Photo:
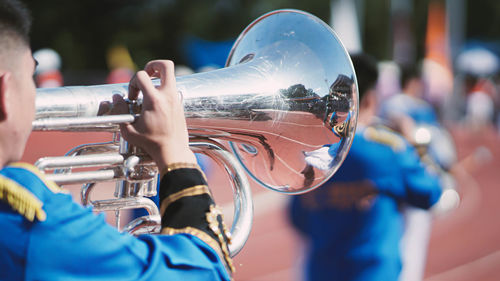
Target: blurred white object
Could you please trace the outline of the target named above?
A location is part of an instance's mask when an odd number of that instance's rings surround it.
[[[432,213],[426,210],[406,205],[402,210],[404,218],[406,223],[403,236],[400,242],[403,266],[399,277],[399,281],[422,281],[424,276],[426,258],[430,234],[432,226]]]
[[[391,61],[383,61],[378,63],[379,78],[376,85],[377,89],[378,99],[383,100],[388,98],[396,94],[401,92],[401,86],[399,81],[401,73],[399,66],[395,62]]]
[[[457,57],[456,63],[458,70],[465,73],[473,74],[479,76],[487,76],[493,74],[498,71],[499,65],[498,57],[493,53],[486,49],[477,47],[463,52]]]
[[[441,215],[448,214],[449,212],[458,208],[460,204],[461,198],[460,200],[460,196],[458,193],[455,189],[447,189],[443,191],[443,192],[440,199],[436,205],[433,209],[433,213],[437,215]]]
[[[475,125],[481,125],[488,124],[493,122],[494,110],[494,103],[492,98],[487,94],[480,91],[470,93],[467,98],[466,115],[467,121]]]
[[[351,53],[357,53],[362,51],[362,46],[361,42],[360,29],[356,10],[356,6],[359,1],[343,0],[331,0],[330,4],[331,10],[331,20],[330,24],[338,35],[342,41],[346,49]]]
[[[427,100],[433,104],[442,104],[446,98],[453,90],[453,76],[451,71],[440,63],[435,61],[432,59],[424,59],[422,66],[422,75],[424,82],[426,86],[426,91],[425,95]]]
[[[47,48],[46,48],[35,51],[33,54],[34,59],[38,62],[38,64],[36,68],[35,74],[38,74],[43,73],[47,71],[58,70],[61,68],[61,58],[59,54],[55,51],[51,49]]]
[[[215,65],[206,65],[201,67],[196,70],[197,73],[208,72],[218,69],[219,69],[219,67]]]
[[[176,76],[183,76],[193,74],[194,72],[191,68],[185,65],[175,65],[175,72]]]
[[[331,167],[331,163],[332,163],[334,159],[329,153],[329,146],[325,146],[313,151],[308,152],[304,152],[305,158],[306,163],[318,169],[323,170],[327,170]]]
[[[418,127],[415,131],[414,133],[414,137],[415,141],[418,145],[429,145],[432,139],[430,131],[427,129],[422,127]]]

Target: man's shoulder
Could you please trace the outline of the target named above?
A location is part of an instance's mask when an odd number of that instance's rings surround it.
[[[26,188],[30,189],[38,187],[43,187],[44,189],[48,189],[54,193],[64,193],[65,191],[55,183],[47,179],[44,174],[36,167],[30,164],[21,162],[17,162],[9,165],[0,170],[0,175],[11,179],[15,181]]]
[[[47,193],[59,193],[63,190],[52,182],[45,179],[42,173],[35,167],[29,164],[23,163],[15,163],[5,167],[0,170],[0,202],[10,206],[15,211],[30,221],[34,221],[36,219],[40,221],[44,221],[46,217],[45,211],[42,208],[44,199]]]
[[[364,140],[369,142],[376,143],[389,147],[394,151],[403,151],[406,147],[406,142],[402,136],[393,130],[383,125],[373,125],[365,128],[362,132],[362,136]]]

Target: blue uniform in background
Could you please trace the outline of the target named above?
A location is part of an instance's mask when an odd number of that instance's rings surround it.
[[[443,183],[443,190],[455,189],[453,178],[450,174],[446,173],[456,162],[456,152],[452,137],[443,126],[440,125],[437,115],[432,105],[423,99],[402,93],[393,96],[381,104],[380,117],[389,124],[393,124],[394,120],[398,120],[402,118],[410,118],[414,123],[414,135],[412,141],[417,141],[419,136],[429,136],[428,143],[419,146],[419,153],[425,157],[427,162],[440,170],[440,177]],[[429,212],[410,206],[406,206],[404,210],[404,215],[406,224],[401,246],[403,254],[403,269],[400,276],[400,281],[422,280],[424,275],[427,253],[427,248],[431,233],[433,214]],[[450,199],[459,200],[449,194],[459,194],[447,191],[447,199],[443,202],[448,202],[448,206],[452,206]],[[438,209],[443,213],[451,210],[450,207],[445,207],[441,204]]]
[[[443,168],[446,169],[450,168],[456,161],[456,151],[451,137],[444,127],[440,123],[435,110],[427,101],[404,94],[397,94],[382,103],[380,109],[379,116],[386,121],[391,122],[390,120],[399,118],[401,116],[408,116],[414,121],[416,126],[425,126],[432,134],[431,142],[429,143],[427,152],[435,162]]]
[[[179,280],[231,280],[215,251],[199,238],[189,234],[163,235],[144,235],[137,237],[121,233],[106,223],[103,215],[95,215],[90,208],[86,208],[74,202],[71,196],[52,183],[43,181],[34,167],[25,165],[6,167],[0,170],[0,228],[0,280]]]
[[[388,129],[380,127],[358,127],[350,151],[341,167],[327,183],[315,190],[304,195],[294,196],[290,206],[291,223],[309,240],[310,244],[306,258],[306,270],[305,275],[307,280],[397,280],[401,267],[399,244],[404,224],[399,208],[402,202],[422,208],[429,208],[440,198],[441,190],[438,178],[427,171],[420,161],[415,150],[401,137]]]
[[[398,94],[393,96],[381,104],[380,115],[383,119],[391,116],[406,115],[410,117],[418,124],[439,125],[437,115],[434,109],[430,104],[423,100],[404,94]]]

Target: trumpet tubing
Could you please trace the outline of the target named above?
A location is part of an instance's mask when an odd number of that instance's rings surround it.
[[[294,194],[307,192],[326,182],[337,170],[345,158],[352,142],[357,121],[358,101],[356,76],[349,56],[342,44],[330,27],[314,16],[298,10],[278,10],[262,16],[249,25],[237,39],[229,55],[225,68],[176,78],[177,87],[182,99],[192,145],[198,152],[217,157],[223,157],[227,172],[245,173],[264,187],[283,193]],[[128,96],[128,83],[107,85],[67,87],[38,90],[36,102],[36,119],[33,123],[34,130],[85,131],[117,131],[119,123],[132,122],[140,111],[141,97],[131,106],[131,115],[110,115],[114,95]],[[128,168],[123,164],[111,164],[112,177],[127,182],[138,167],[152,173],[139,161]],[[120,154],[128,157],[134,154],[122,140],[118,146]],[[233,180],[235,186],[248,184],[243,175]],[[155,85],[159,85],[160,80],[154,80]],[[215,146],[220,153],[213,153]],[[135,185],[142,180],[134,180]],[[234,171],[228,165],[236,167]],[[194,144],[201,142],[205,145]]]

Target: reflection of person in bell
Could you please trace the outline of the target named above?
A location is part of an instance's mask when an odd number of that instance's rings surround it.
[[[332,131],[340,140],[335,143],[325,145],[320,148],[313,151],[308,152],[304,152],[305,157],[304,159],[307,164],[315,168],[322,170],[326,170],[330,169],[335,162],[336,158],[340,156],[339,151],[341,151],[346,141],[346,135],[349,131],[350,117],[350,112],[345,121],[332,127]]]
[[[348,112],[350,107],[349,100],[350,95],[352,92],[354,81],[350,78],[344,75],[339,75],[332,85],[330,87],[330,93],[328,97],[326,114],[324,122],[328,121],[329,126],[333,128],[340,122],[339,118],[340,118]]]
[[[307,243],[304,268],[304,280],[397,280],[401,271],[400,241],[404,223],[399,207],[401,202],[420,208],[427,209],[437,202],[441,193],[441,187],[437,175],[422,163],[415,150],[404,138],[388,128],[378,125],[374,125],[378,106],[375,89],[378,74],[375,59],[363,54],[351,56],[358,80],[360,100],[358,126],[350,151],[342,165],[334,176],[322,186],[313,191],[303,195],[294,196],[289,207],[291,222]]]
[[[332,132],[339,138],[338,142],[327,144],[320,148],[309,152],[304,152],[305,158],[305,162],[312,167],[322,170],[329,170],[335,161],[339,161],[340,154],[338,152],[342,150],[346,142],[346,135],[349,133],[351,118],[349,98],[352,93],[354,83],[352,79],[344,75],[339,75],[335,81],[330,87],[330,93],[327,97],[325,102],[326,106],[323,121],[327,127],[331,128]]]

